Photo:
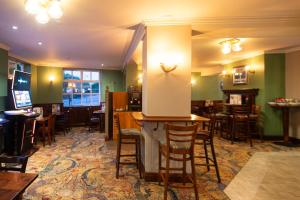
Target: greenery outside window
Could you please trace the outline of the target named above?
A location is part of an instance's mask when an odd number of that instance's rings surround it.
[[[63,102],[65,107],[76,106],[95,106],[100,105],[101,98],[100,89],[100,71],[82,70],[76,70],[64,69],[63,96]]]

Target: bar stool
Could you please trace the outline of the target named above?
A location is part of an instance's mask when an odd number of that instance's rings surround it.
[[[194,160],[194,146],[197,128],[198,128],[198,124],[190,126],[178,126],[174,125],[166,124],[166,136],[164,141],[163,139],[159,145],[159,172],[160,176],[164,183],[164,200],[168,199],[167,198],[167,192],[169,185],[179,188],[191,188],[185,185],[187,177],[193,185],[194,190],[195,194],[195,198],[198,200],[199,198],[197,188],[195,169]],[[174,185],[169,183],[169,175],[170,171],[181,171],[182,173],[183,186]],[[182,167],[170,167],[170,160],[183,162]],[[187,161],[191,161],[192,177],[189,176],[186,171],[186,165]],[[163,167],[161,161],[162,156],[164,156],[166,160],[166,165],[167,166]]]
[[[141,179],[141,173],[141,146],[140,148],[141,141],[140,136],[141,138],[141,134],[139,130],[133,128],[125,129],[121,129],[120,124],[119,114],[117,112],[114,116],[115,120],[115,124],[119,131],[117,148],[116,165],[116,177],[118,180],[119,176],[119,172],[120,164],[135,164],[139,171],[139,175]],[[121,150],[122,144],[134,144],[135,146],[135,154],[121,154]],[[136,158],[136,162],[121,162],[121,157],[134,157]]]
[[[204,130],[201,130],[197,132],[196,136],[196,140],[195,145],[199,145],[203,146],[204,150],[204,156],[202,155],[198,155],[194,157],[202,159],[205,158],[205,164],[200,163],[196,163],[195,165],[204,166],[206,166],[208,171],[210,171],[210,166],[213,166],[215,169],[217,177],[219,183],[221,183],[221,179],[220,175],[217,161],[215,152],[213,139],[214,135],[216,119],[215,117],[212,117],[210,121],[209,122],[209,126],[208,131]],[[210,146],[211,154],[212,157],[209,157],[207,146],[209,145]]]
[[[232,129],[231,142],[233,145],[234,140],[236,137],[236,136],[245,138],[250,141],[250,145],[251,147],[253,146],[252,139],[250,132],[250,119],[249,114],[250,116],[250,108],[247,106],[242,106],[238,107],[233,107],[233,114],[232,119],[233,117],[232,124]]]

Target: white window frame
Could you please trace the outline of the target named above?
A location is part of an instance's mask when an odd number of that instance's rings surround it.
[[[100,72],[99,70],[81,69],[63,69],[63,85],[66,81],[67,84],[72,83],[72,84],[79,83],[81,84],[81,89],[80,93],[74,93],[72,90],[72,93],[68,93],[64,92],[64,87],[63,90],[63,96],[66,95],[71,95],[72,100],[73,99],[73,95],[81,95],[80,105],[63,105],[66,107],[75,107],[94,106],[99,106],[101,103],[101,92],[100,77]],[[91,93],[83,93],[83,83],[85,82],[94,83],[98,83],[99,85],[99,92],[97,93],[93,93],[91,88]],[[92,104],[92,102],[91,102],[87,105],[88,104],[83,104],[83,95],[87,95],[89,94],[91,96],[90,100],[92,99],[92,95],[97,95],[99,96],[99,100],[98,104]],[[64,79],[65,70],[66,71],[71,71],[73,77],[73,71],[80,71],[80,80],[72,79]],[[83,80],[83,72],[90,72],[90,78],[92,79],[92,72],[98,72],[99,74],[99,78],[98,80]]]

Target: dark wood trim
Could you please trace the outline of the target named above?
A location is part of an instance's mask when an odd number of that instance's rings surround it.
[[[252,88],[254,89],[227,89],[225,90],[224,88],[223,93],[226,94],[251,94],[258,95],[258,90],[260,89],[256,88]]]

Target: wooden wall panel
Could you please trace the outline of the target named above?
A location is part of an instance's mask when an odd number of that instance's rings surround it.
[[[113,92],[113,110],[115,111],[116,109],[120,109],[127,110],[128,106],[128,93],[126,92]]]

